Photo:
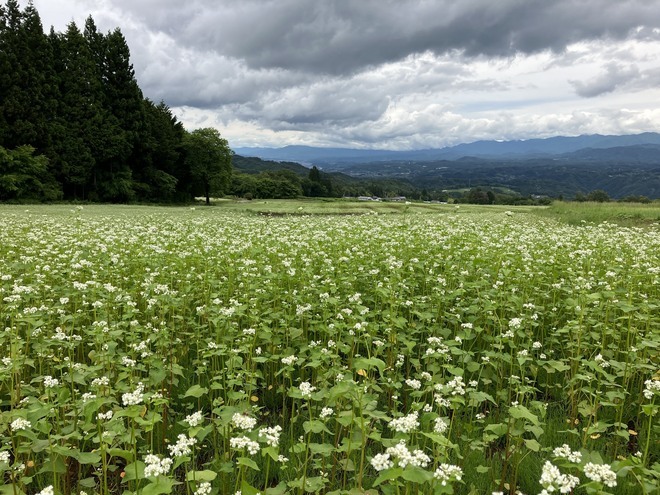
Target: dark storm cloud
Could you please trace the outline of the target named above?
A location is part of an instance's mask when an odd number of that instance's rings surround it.
[[[210,1],[196,0],[185,2],[147,0],[139,2],[115,0],[118,5],[153,29],[169,34],[189,48],[213,51],[245,61],[252,68],[278,68],[334,74],[352,73],[367,67],[398,60],[410,54],[429,50],[438,54],[457,51],[468,57],[481,55],[506,57],[519,53],[532,53],[548,49],[560,52],[570,43],[582,40],[658,36],[651,28],[660,25],[660,9],[655,1],[643,0],[612,1],[594,0],[500,0],[496,1],[470,0],[404,1],[396,0],[272,0]]]
[[[607,65],[604,72],[591,79],[584,81],[571,81],[578,95],[584,97],[593,97],[614,91],[619,87],[636,79],[641,75],[637,67],[633,65],[629,66],[625,66],[622,64],[613,62]]]

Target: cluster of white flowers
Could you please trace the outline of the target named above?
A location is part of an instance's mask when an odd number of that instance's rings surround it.
[[[231,421],[234,427],[239,429],[246,430],[250,430],[254,428],[257,424],[257,420],[245,414],[239,413],[233,413]]]
[[[211,491],[212,491],[212,487],[210,482],[201,482],[194,494],[195,495],[210,495]]]
[[[594,359],[596,363],[598,363],[602,368],[606,368],[610,366],[610,363],[603,358],[602,354],[599,353]]]
[[[660,393],[660,380],[645,380],[645,388],[643,394],[646,399],[651,399],[655,393]]]
[[[299,389],[303,397],[303,398],[307,398],[311,397],[312,392],[316,390],[316,387],[312,386],[309,382],[303,382],[299,385]]]
[[[173,462],[171,458],[166,457],[161,459],[157,456],[153,454],[148,454],[144,460],[145,465],[144,474],[145,477],[149,477],[163,475],[167,475],[171,468]]]
[[[574,463],[579,464],[582,459],[582,454],[578,451],[571,451],[570,446],[564,443],[561,447],[558,447],[553,450],[553,457],[564,458]]]
[[[92,386],[97,387],[108,386],[109,384],[109,379],[106,375],[102,377],[93,379],[92,382]]]
[[[170,450],[170,454],[174,457],[178,457],[188,455],[191,453],[191,447],[197,443],[197,439],[193,437],[188,437],[184,434],[179,434],[178,437],[177,443],[173,445],[169,445],[168,448]]]
[[[0,462],[9,463],[10,461],[10,452],[6,450],[4,451],[0,451]]]
[[[285,365],[290,366],[297,361],[298,361],[298,357],[293,355],[282,358],[282,363],[287,364]]]
[[[391,468],[394,464],[392,460],[390,460],[390,453],[382,453],[376,455],[372,458],[370,462],[376,471],[380,471]]]
[[[49,485],[36,494],[37,495],[54,495],[54,489],[52,485]]]
[[[97,414],[97,419],[100,421],[108,421],[112,418],[113,414],[113,412],[114,411],[110,410],[105,413],[101,412]]]
[[[319,417],[322,419],[324,419],[328,417],[333,415],[334,411],[332,408],[328,407],[323,407],[320,413]]]
[[[398,432],[407,433],[411,432],[418,428],[420,424],[418,418],[419,414],[418,411],[415,411],[403,417],[393,419],[389,422],[388,426],[392,429]]]
[[[450,392],[452,396],[459,395],[465,395],[465,384],[461,376],[456,376],[455,378],[449,381],[446,385]]]
[[[434,424],[434,432],[441,434],[445,433],[447,430],[449,425],[447,423],[443,418],[439,417],[435,419]]]
[[[25,430],[31,427],[31,423],[27,420],[22,418],[18,418],[13,421],[12,422],[10,426],[11,426],[12,431]]]
[[[241,449],[246,448],[251,455],[256,455],[259,451],[260,448],[258,442],[253,441],[245,436],[240,437],[234,437],[230,439],[230,444],[231,448],[236,449]]]
[[[460,481],[462,477],[463,473],[462,469],[457,466],[443,463],[439,465],[439,466],[434,473],[434,478],[440,481],[442,486],[446,486],[447,483],[453,481]]]
[[[49,375],[45,375],[43,381],[45,389],[46,388],[51,388],[55,387],[59,385],[59,380]]]
[[[553,465],[550,461],[546,461],[542,469],[542,473],[539,482],[544,489],[542,491],[540,495],[547,495],[556,491],[563,494],[569,493],[579,484],[579,478],[571,475],[565,475],[561,473],[557,467]]]
[[[136,360],[132,359],[127,356],[123,356],[121,360],[123,365],[127,367],[135,367],[136,363],[137,364]]]
[[[402,469],[409,465],[416,467],[427,467],[431,461],[430,457],[422,451],[418,449],[411,452],[407,447],[405,440],[401,440],[396,446],[387,448],[385,453],[396,459],[398,464]]]
[[[414,379],[406,379],[405,382],[408,386],[415,390],[419,390],[421,387],[421,381]]]
[[[601,464],[595,464],[590,462],[584,465],[583,471],[586,477],[593,481],[599,482],[609,487],[615,487],[617,484],[616,477],[616,473],[612,471],[609,465]]]
[[[203,422],[203,415],[201,411],[198,411],[190,415],[186,416],[185,421],[187,423],[192,427],[196,427],[197,426]]]
[[[142,382],[139,382],[135,391],[128,393],[122,394],[122,404],[125,406],[137,405],[141,403],[143,399],[144,386]]]
[[[273,427],[264,427],[260,429],[258,434],[259,438],[263,438],[269,446],[276,447],[279,445],[279,441],[280,435],[282,431],[282,426],[277,425]]]
[[[449,351],[449,347],[444,343],[442,337],[428,337],[427,342],[429,343],[429,347],[426,349],[425,354],[429,356],[436,354],[444,355],[450,358],[448,355]]]
[[[517,329],[521,327],[522,323],[522,319],[520,318],[513,318],[509,320],[508,325],[510,329]]]

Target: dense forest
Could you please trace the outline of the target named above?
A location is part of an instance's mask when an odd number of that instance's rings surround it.
[[[196,195],[203,195],[214,185],[228,184],[231,165],[226,159],[208,169],[200,170],[199,164],[193,161],[195,146],[206,145],[204,139],[211,139],[228,157],[230,152],[226,142],[214,132],[187,132],[164,102],[156,103],[144,97],[136,81],[126,40],[119,29],[104,34],[98,30],[92,18],[88,18],[82,31],[71,22],[64,33],[45,33],[38,12],[31,3],[23,11],[16,0],[9,0],[5,6],[0,5],[0,200],[73,200],[118,202],[137,201],[186,201]]]

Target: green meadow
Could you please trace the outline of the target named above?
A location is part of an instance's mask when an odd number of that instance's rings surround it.
[[[652,494],[660,489],[660,213],[657,205],[553,205],[547,208],[343,201],[219,201],[210,207],[25,205],[0,207],[0,473],[0,494],[242,494],[553,494]]]

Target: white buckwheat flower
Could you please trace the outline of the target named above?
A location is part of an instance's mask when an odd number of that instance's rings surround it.
[[[197,443],[197,439],[195,438],[188,437],[184,434],[179,434],[178,437],[177,443],[173,445],[169,445],[168,448],[170,450],[170,454],[174,457],[178,457],[188,455],[192,452],[191,447]]]
[[[453,481],[460,481],[462,477],[463,473],[462,469],[458,466],[442,463],[436,470],[433,477],[440,481],[442,486],[446,486],[447,483]]]
[[[30,422],[30,421],[27,420],[22,418],[18,418],[13,421],[12,422],[10,426],[11,426],[12,431],[26,430],[32,426]]]
[[[334,412],[332,408],[328,407],[323,407],[320,413],[319,417],[322,419],[324,419],[332,415],[333,415]]]
[[[160,475],[166,476],[169,472],[173,462],[170,458],[166,457],[161,459],[157,456],[153,454],[148,454],[145,458],[144,462],[146,466],[145,465],[144,473],[145,477],[156,477]]]
[[[55,387],[59,385],[59,380],[49,375],[45,375],[43,381],[45,389],[46,388],[51,388]]]
[[[568,460],[573,463],[579,464],[582,458],[582,454],[578,451],[571,451],[569,445],[564,444],[560,447],[558,447],[553,450],[553,456],[560,458],[564,458]]]
[[[310,398],[312,393],[312,392],[316,390],[316,387],[312,386],[309,382],[303,382],[299,385],[299,389],[304,399],[305,398]]]
[[[186,416],[185,420],[191,427],[195,427],[202,423],[204,418],[201,411],[198,411],[190,415]]]
[[[593,481],[599,482],[609,487],[613,487],[617,486],[616,475],[611,469],[609,465],[600,464],[596,464],[589,462],[584,466],[583,470],[586,477]]]
[[[651,399],[655,393],[660,393],[660,380],[645,380],[645,388],[643,394],[646,399]]]
[[[445,433],[447,430],[449,425],[447,423],[443,418],[439,417],[435,419],[434,424],[434,432],[441,434]]]
[[[253,441],[248,438],[249,437],[244,436],[240,437],[234,437],[230,439],[230,447],[236,450],[246,448],[250,455],[256,455],[259,451],[260,448],[258,442]]]
[[[122,402],[124,406],[139,405],[143,400],[143,396],[144,386],[142,382],[139,382],[136,390],[130,393],[126,393],[122,394]]]
[[[373,457],[370,462],[376,471],[381,471],[393,467],[394,463],[390,459],[390,454],[387,453],[383,454],[378,454]]]
[[[419,413],[415,411],[403,417],[393,419],[389,422],[388,426],[395,431],[404,433],[408,433],[418,428],[420,424],[418,418]]]
[[[260,429],[258,434],[259,438],[264,439],[269,446],[276,447],[279,445],[279,441],[280,435],[282,431],[282,426],[277,425],[273,427],[264,427]]]
[[[579,484],[579,478],[571,475],[566,475],[562,474],[557,467],[553,465],[550,461],[546,461],[542,469],[542,473],[539,482],[543,487],[546,493],[552,493],[556,491],[563,494],[569,493]]]
[[[256,419],[241,413],[234,413],[232,417],[232,423],[236,428],[244,430],[249,430],[253,429],[256,425],[257,421]]]
[[[281,359],[281,362],[284,364],[289,366],[294,364],[298,359],[295,355],[290,355],[292,356],[285,357]]]
[[[419,390],[421,387],[421,383],[419,380],[413,379],[406,379],[405,382],[408,386],[415,390]]]
[[[194,493],[194,495],[210,495],[211,491],[212,491],[212,487],[210,482],[202,482]]]

